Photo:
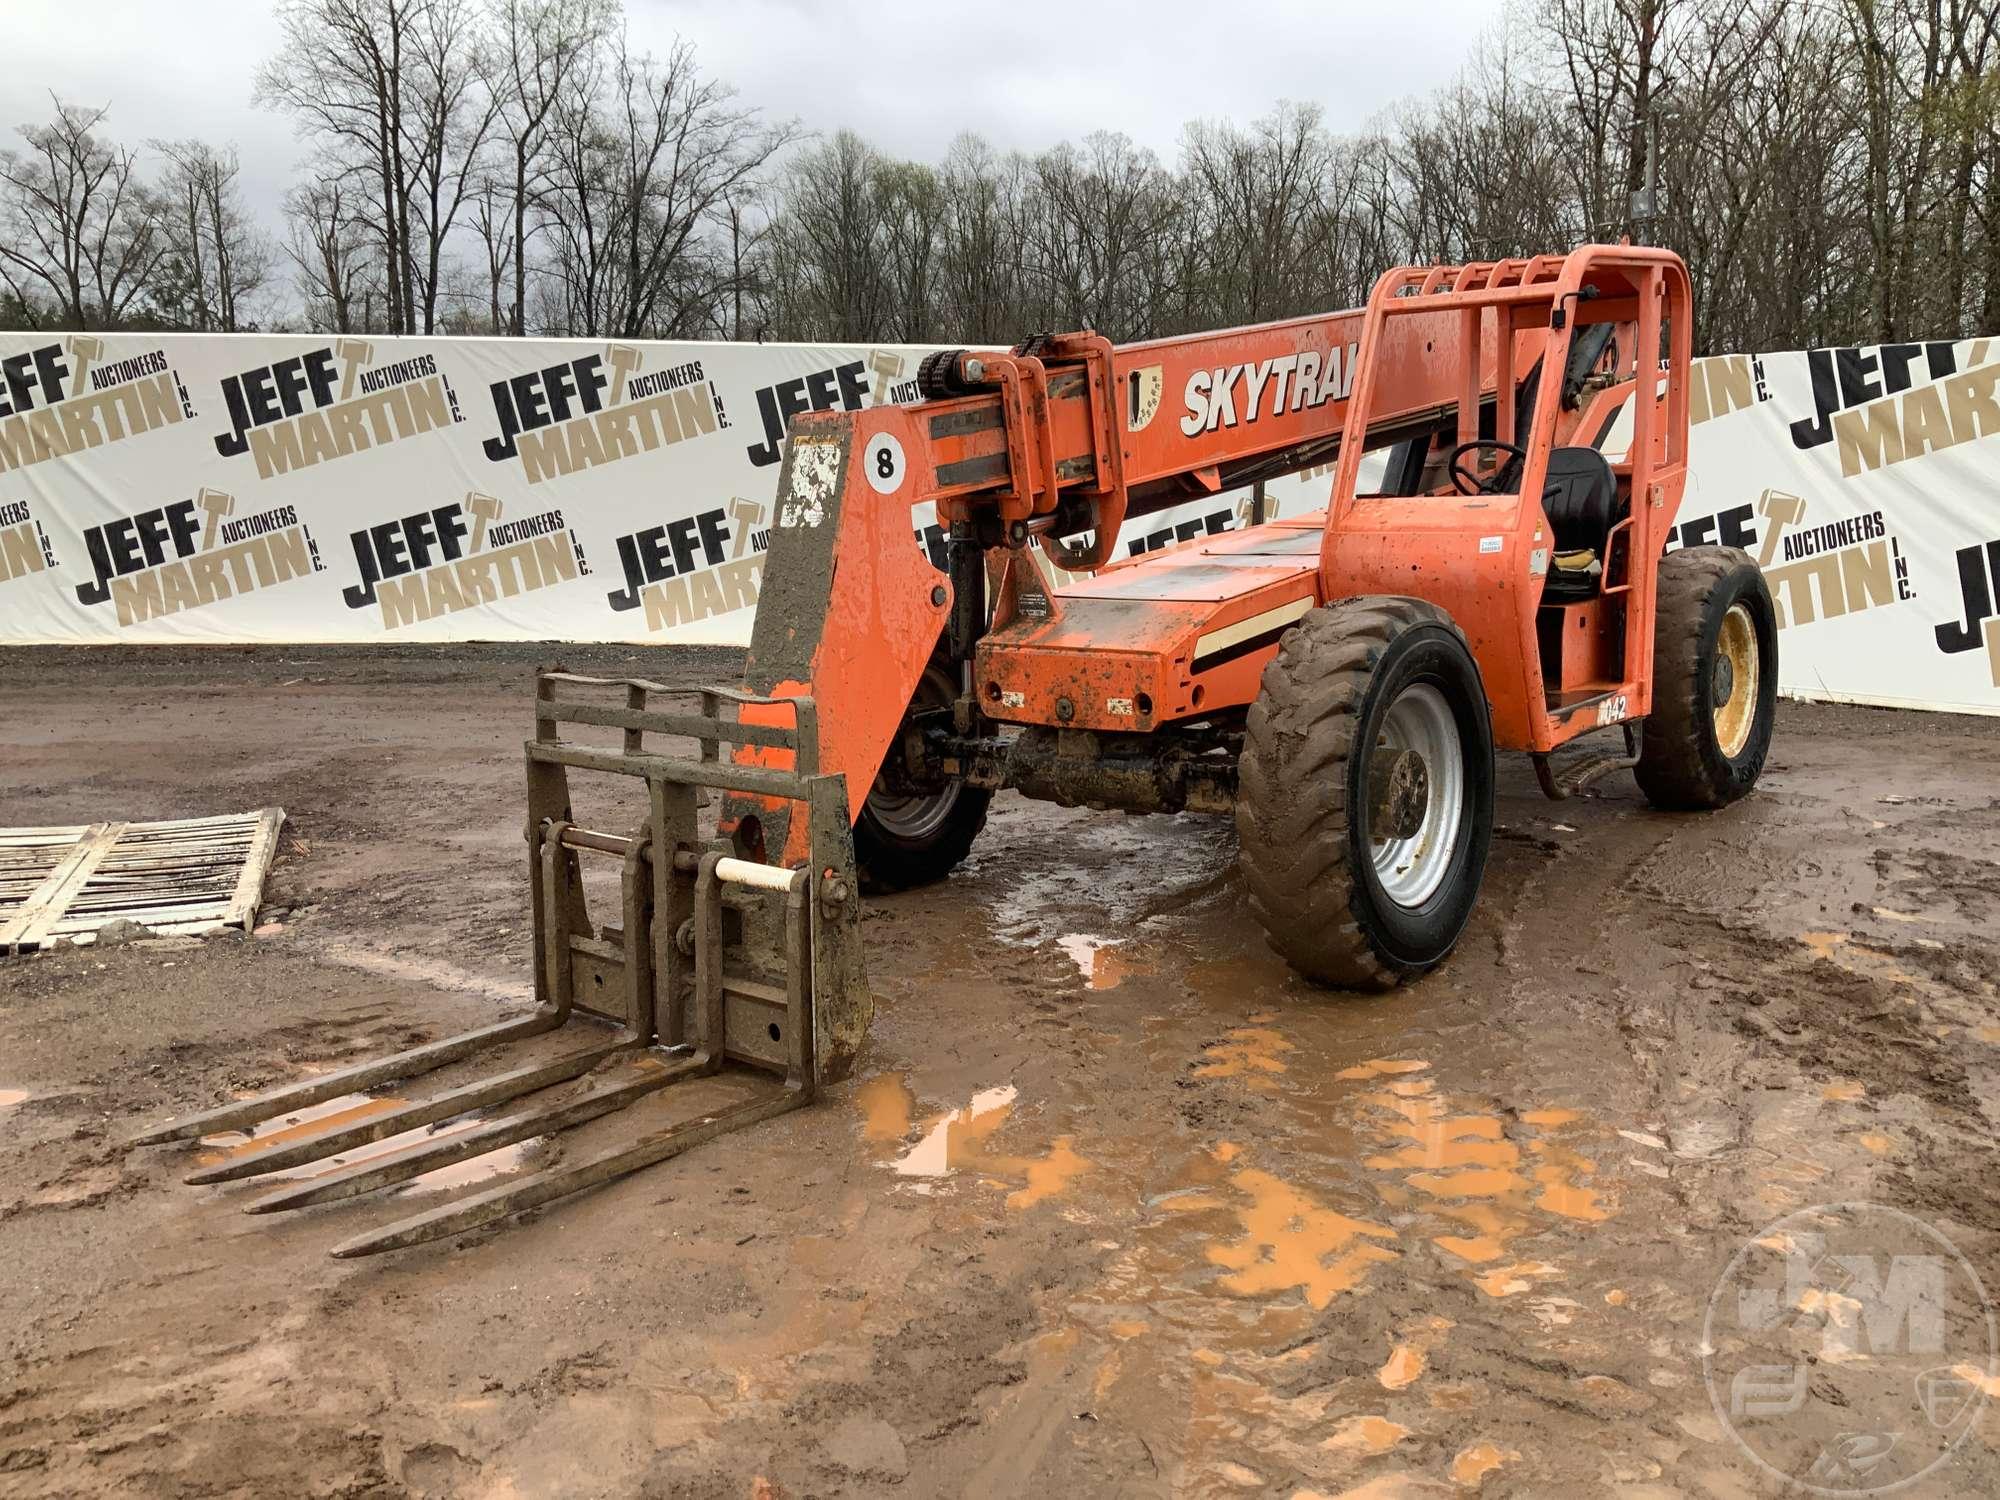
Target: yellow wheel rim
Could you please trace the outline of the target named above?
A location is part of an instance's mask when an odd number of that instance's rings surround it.
[[[1726,758],[1734,760],[1748,743],[1758,700],[1760,660],[1754,620],[1745,604],[1737,603],[1727,611],[1717,638],[1712,710],[1714,729],[1719,749]]]

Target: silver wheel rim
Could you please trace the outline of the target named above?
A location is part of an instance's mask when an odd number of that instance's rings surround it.
[[[964,783],[953,778],[934,791],[909,793],[884,790],[878,784],[869,794],[864,805],[880,829],[891,837],[920,843],[937,833],[949,821]],[[913,706],[925,708],[948,706],[953,698],[952,685],[934,668],[929,668],[919,683]]]
[[[1371,839],[1372,861],[1378,886],[1391,901],[1406,909],[1415,909],[1431,899],[1445,880],[1461,836],[1466,772],[1456,718],[1442,692],[1427,683],[1406,686],[1383,715],[1375,748],[1413,751],[1423,759],[1427,776],[1426,800],[1420,825],[1412,836],[1400,839]]]
[[[867,809],[880,828],[894,837],[919,842],[936,833],[947,822],[958,799],[962,783],[953,781],[935,792],[920,794],[897,794],[872,790],[866,800]]]

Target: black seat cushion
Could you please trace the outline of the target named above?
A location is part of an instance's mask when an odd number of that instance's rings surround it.
[[[1589,550],[1602,553],[1608,532],[1618,519],[1621,507],[1616,477],[1607,459],[1596,448],[1581,446],[1557,447],[1550,452],[1542,504],[1551,525],[1556,551]]]

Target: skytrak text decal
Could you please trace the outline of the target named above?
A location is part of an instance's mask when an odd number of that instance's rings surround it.
[[[581,544],[560,510],[550,510],[498,525],[505,509],[497,498],[473,492],[463,499],[404,516],[352,533],[349,540],[360,581],[343,589],[343,599],[350,610],[379,605],[383,629],[388,631],[543,589],[590,573]]]
[[[205,488],[192,499],[184,499],[89,528],[83,535],[94,578],[75,587],[76,598],[87,607],[113,602],[120,628],[197,608],[287,582],[323,569],[316,544],[289,504],[231,520],[236,501],[227,493]]]
[[[1180,419],[1180,428],[1186,437],[1255,421],[1268,410],[1271,416],[1319,407],[1331,400],[1347,398],[1352,385],[1359,344],[1350,344],[1343,350],[1336,346],[1324,354],[1309,350],[1297,354],[1271,357],[1256,364],[1238,364],[1210,370],[1198,369],[1188,375],[1184,396],[1187,414]]]
[[[602,355],[591,354],[492,383],[489,390],[500,432],[484,441],[484,453],[493,463],[519,458],[528,484],[613,463],[730,426],[722,404],[698,359],[634,379],[643,362],[643,351],[633,346],[613,344]]]
[[[185,388],[161,349],[104,364],[105,339],[76,333],[63,342],[49,344],[0,359],[0,473],[18,470],[113,443],[183,421],[195,414]]]
[[[429,353],[375,369],[363,368],[372,355],[371,344],[343,339],[337,345],[261,365],[224,378],[220,385],[231,428],[214,436],[215,449],[226,459],[251,454],[260,480],[264,480],[443,429],[463,420],[456,395]]]

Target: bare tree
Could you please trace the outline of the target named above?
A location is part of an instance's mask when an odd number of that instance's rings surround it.
[[[393,298],[379,240],[349,196],[343,177],[336,173],[294,188],[285,208],[290,229],[286,252],[296,269],[308,327],[339,333],[389,331]]]
[[[78,329],[117,327],[145,294],[164,250],[158,201],[139,178],[135,153],[102,140],[96,133],[108,111],[68,105],[55,98],[55,116],[48,124],[19,127],[27,150],[0,152],[0,279],[24,307],[46,298],[62,325]]]
[[[632,52],[621,33],[601,65],[578,70],[558,108],[551,167],[542,203],[553,245],[553,298],[570,329],[592,335],[671,337],[713,333],[720,329],[734,269],[721,240],[733,203],[745,197],[773,156],[797,136],[794,126],[764,124],[755,111],[735,106],[729,88],[700,74],[691,47],[679,43],[664,61]]]
[[[411,176],[408,191],[414,218],[412,259],[422,333],[435,332],[442,288],[449,269],[444,265],[446,247],[473,182],[498,110],[498,97],[488,86],[489,59],[471,0],[429,0],[411,10],[404,74],[409,83],[402,154]]]
[[[551,129],[558,103],[608,37],[618,10],[617,0],[490,0],[493,86],[498,111],[496,129],[510,174],[507,180],[511,213],[511,242],[502,250],[488,238],[489,258],[511,268],[513,278],[508,331],[520,336],[524,329],[530,238],[539,220],[534,210],[547,164]]]
[[[156,311],[177,325],[200,331],[238,332],[245,328],[245,304],[268,285],[276,257],[270,240],[248,215],[238,183],[240,169],[235,149],[220,150],[197,140],[152,143],[168,164],[160,189],[162,230],[167,249],[152,293]]]
[[[379,209],[371,221],[382,242],[392,332],[430,331],[435,326],[444,255],[495,113],[476,15],[469,0],[282,0],[278,13],[283,45],[259,74],[258,100],[292,114],[302,135],[314,141],[323,169],[337,163],[352,183],[365,184]]]

